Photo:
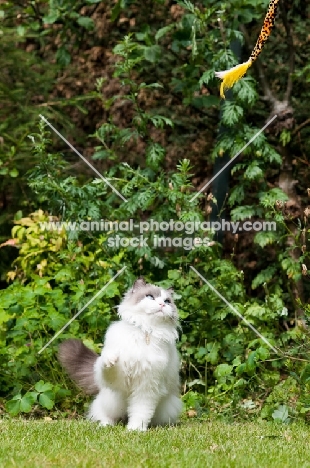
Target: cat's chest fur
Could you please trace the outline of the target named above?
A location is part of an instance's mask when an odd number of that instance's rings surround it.
[[[118,356],[117,361],[111,367],[103,366],[98,363],[98,368],[101,369],[103,381],[106,381],[112,388],[121,389],[127,393],[131,393],[135,389],[139,387],[151,388],[160,386],[162,392],[166,394],[167,388],[166,382],[169,378],[171,363],[175,358],[176,353],[174,333],[172,327],[170,333],[166,327],[158,327],[154,328],[136,325],[125,321],[120,321],[112,325],[109,330],[106,337],[106,342],[102,354],[101,359],[105,359],[109,356],[108,351],[112,349],[110,344],[113,342],[114,353]],[[116,337],[118,337],[118,345],[116,346]],[[110,358],[113,360],[113,353]]]
[[[113,333],[119,337],[118,356],[118,361],[115,368],[120,367],[126,369],[130,369],[135,368],[143,370],[160,368],[164,370],[167,366],[169,362],[169,358],[175,346],[174,341],[175,341],[173,333],[156,328],[134,325],[122,321],[115,323]]]

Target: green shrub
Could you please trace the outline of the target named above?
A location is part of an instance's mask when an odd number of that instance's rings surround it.
[[[151,81],[151,73],[147,73],[147,80],[140,79],[151,64],[159,69],[170,59],[169,87],[181,95],[183,108],[208,109],[209,114],[203,115],[202,124],[212,121],[219,100],[212,92],[214,71],[231,65],[234,59],[230,51],[223,55],[219,47],[241,35],[231,28],[223,40],[217,24],[216,10],[207,8],[202,12],[188,1],[183,5],[182,18],[172,27],[163,27],[155,35],[147,27],[143,33],[127,35],[115,48],[115,75],[123,86],[123,94],[107,99],[102,95],[101,100],[106,109],[114,103],[130,103],[131,120],[128,126],[117,125],[112,118],[97,127],[95,160],[105,163],[105,179],[116,188],[116,193],[102,178],[87,181],[87,177],[68,176],[68,164],[62,154],[55,154],[45,125],[41,121],[38,132],[30,135],[34,165],[28,173],[34,209],[17,212],[11,238],[8,244],[18,249],[18,254],[7,275],[9,286],[0,293],[0,354],[1,358],[0,389],[8,412],[13,415],[45,410],[67,410],[73,402],[81,406],[80,394],[71,386],[57,362],[56,355],[59,341],[68,337],[78,337],[99,353],[105,330],[111,321],[117,319],[116,310],[122,295],[137,277],[142,275],[149,281],[165,287],[173,284],[182,326],[179,347],[182,359],[181,373],[185,407],[199,413],[204,406],[226,415],[254,415],[262,409],[261,416],[284,422],[293,417],[307,417],[309,404],[307,397],[308,388],[309,333],[303,328],[310,310],[294,297],[292,290],[307,273],[307,218],[294,230],[282,209],[288,197],[278,187],[270,187],[268,171],[277,171],[282,159],[262,134],[244,153],[233,169],[234,185],[227,200],[234,221],[250,218],[277,220],[278,234],[261,232],[256,234],[251,247],[261,262],[251,282],[234,263],[234,251],[229,258],[212,233],[198,229],[192,234],[179,236],[205,239],[204,245],[157,248],[154,244],[156,231],[144,232],[146,241],[134,247],[111,245],[112,238],[139,237],[139,232],[120,232],[114,227],[102,231],[50,229],[41,227],[46,222],[80,222],[106,220],[125,223],[142,220],[195,222],[208,221],[216,200],[210,193],[206,198],[204,193],[192,200],[194,193],[192,155],[166,170],[166,146],[162,143],[164,130],[171,131],[182,122],[155,103],[151,110],[144,107],[139,96],[147,97],[164,85]],[[254,79],[248,78],[236,85],[234,101],[224,102],[221,122],[226,127],[208,153],[210,161],[220,157],[227,151],[237,152],[259,130],[248,125],[248,113],[259,105]],[[129,148],[139,148],[145,159],[128,164],[118,156]],[[175,69],[170,55],[166,56],[161,40],[171,41],[171,55],[179,54],[182,62]],[[277,354],[246,325],[239,313],[278,350]],[[238,314],[215,294],[191,266],[216,288],[234,308]],[[100,291],[123,266],[127,268],[99,295]],[[70,59],[62,47],[59,58],[65,62]],[[44,347],[69,322],[69,326],[41,352]],[[182,143],[181,129],[177,134],[171,133],[171,141],[176,144],[176,134]],[[242,10],[248,22],[256,15]],[[205,60],[214,67],[203,72]],[[123,4],[119,2],[114,17],[119,15]],[[97,81],[97,93],[101,88],[102,80]],[[202,86],[208,87],[205,94],[199,92]],[[201,33],[209,24],[208,35]],[[302,254],[293,256],[298,247]],[[194,128],[189,123],[186,132]],[[230,14],[226,4],[225,16]],[[125,203],[117,192],[127,199]],[[85,307],[75,320],[74,316]],[[98,294],[96,300],[87,305]]]

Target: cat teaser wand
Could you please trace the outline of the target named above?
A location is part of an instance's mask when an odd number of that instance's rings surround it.
[[[215,72],[215,76],[223,80],[221,84],[220,90],[220,94],[223,99],[225,99],[225,90],[230,88],[240,79],[245,75],[248,69],[258,57],[270,35],[275,22],[276,12],[277,14],[277,8],[280,0],[270,0],[267,13],[258,39],[248,61],[238,65],[228,70],[217,72]]]

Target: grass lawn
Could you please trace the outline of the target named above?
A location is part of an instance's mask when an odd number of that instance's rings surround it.
[[[287,425],[263,422],[230,424],[217,421],[200,422],[196,421],[183,422],[177,427],[152,429],[145,433],[128,432],[124,427],[102,428],[87,421],[41,421],[1,420],[0,425],[0,467],[36,468],[63,467],[67,468],[90,467],[125,468],[130,467],[175,468],[250,467],[265,468],[276,467],[282,468],[289,467],[310,467],[310,452],[309,448],[310,428],[302,423]]]

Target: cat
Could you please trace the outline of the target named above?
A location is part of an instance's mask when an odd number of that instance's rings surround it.
[[[100,356],[85,346],[80,340],[70,339],[63,342],[59,350],[59,359],[69,374],[87,393],[96,395],[89,409],[88,418],[99,422],[102,426],[113,425],[120,421],[128,421],[127,426],[129,430],[146,431],[149,426],[161,426],[176,423],[181,412],[182,404],[179,395],[179,371],[180,363],[175,343],[178,338],[178,313],[172,297],[172,288],[166,290],[151,284],[147,284],[143,278],[139,278],[127,292],[118,308],[119,321],[112,323],[107,330],[102,351]]]

